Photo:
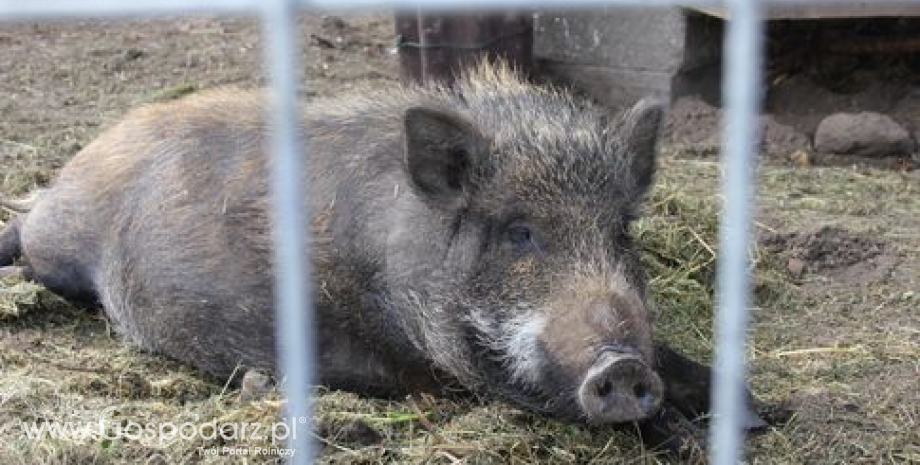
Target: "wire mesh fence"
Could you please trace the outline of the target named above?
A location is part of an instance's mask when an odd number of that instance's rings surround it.
[[[125,17],[206,13],[259,16],[264,23],[267,36],[267,66],[271,75],[272,172],[276,311],[277,317],[276,334],[280,369],[287,384],[287,417],[311,419],[308,390],[295,388],[311,385],[314,365],[311,306],[309,250],[306,246],[304,225],[309,224],[310,214],[304,207],[301,174],[306,168],[298,133],[297,95],[299,87],[295,14],[304,9],[421,8],[440,10],[489,10],[524,7],[663,6],[675,3],[667,0],[588,0],[545,2],[521,0],[438,0],[422,1],[338,0],[145,0],[53,0],[40,1],[0,0],[0,20],[89,17]],[[739,463],[744,439],[741,427],[743,386],[746,373],[745,348],[749,301],[748,253],[754,180],[752,168],[761,56],[759,2],[752,0],[730,0],[725,2],[730,20],[725,42],[724,96],[727,106],[723,126],[723,160],[725,168],[722,184],[723,209],[721,218],[716,327],[717,341],[715,358],[714,419],[710,440],[713,464]],[[309,435],[302,434],[290,440],[297,451],[292,463],[310,463],[312,455]],[[772,3],[802,3],[790,0]]]

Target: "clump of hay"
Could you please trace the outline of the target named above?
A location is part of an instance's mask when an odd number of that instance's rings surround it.
[[[716,194],[718,179],[711,175],[701,180],[703,192],[687,188],[693,183],[688,180],[706,171],[688,170],[682,163],[680,171],[670,171],[661,176],[647,203],[647,214],[637,222],[634,232],[642,252],[642,261],[649,278],[649,291],[656,308],[656,330],[659,337],[701,360],[708,360],[712,346],[712,327],[718,246],[718,214],[720,206]],[[788,280],[768,253],[754,242],[749,254],[756,305],[764,305],[786,294],[789,289]]]
[[[40,304],[42,295],[47,293],[43,287],[34,283],[12,278],[0,279],[0,320],[17,317]]]

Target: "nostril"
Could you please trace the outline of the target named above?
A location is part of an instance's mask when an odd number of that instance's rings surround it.
[[[612,383],[608,380],[604,380],[603,382],[597,384],[596,389],[597,396],[601,398],[607,397],[611,393],[613,389]]]
[[[636,383],[633,388],[633,393],[637,399],[645,399],[651,395],[650,389],[648,385],[644,383]]]
[[[639,358],[630,354],[605,353],[588,371],[578,390],[578,401],[581,408],[591,422],[604,423],[613,423],[638,420],[653,414],[661,402],[662,388],[658,376]]]
[[[636,401],[640,408],[647,412],[651,413],[655,409],[657,408],[659,400],[652,386],[646,382],[639,382],[633,385],[633,391]]]

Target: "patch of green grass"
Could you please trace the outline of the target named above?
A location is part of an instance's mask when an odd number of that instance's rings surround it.
[[[718,214],[720,206],[717,194],[719,186],[718,172],[715,164],[702,162],[669,160],[662,172],[647,202],[646,213],[636,224],[635,233],[642,250],[643,264],[649,276],[649,290],[656,308],[656,335],[699,360],[710,360],[712,345],[712,321],[714,313],[714,295],[718,249]],[[778,299],[787,298],[789,289],[788,279],[757,243],[751,245],[750,253],[752,281],[754,286],[755,306],[768,306]]]

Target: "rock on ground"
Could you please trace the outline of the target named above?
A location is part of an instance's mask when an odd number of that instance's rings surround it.
[[[828,116],[819,123],[815,135],[815,148],[817,152],[824,154],[840,154],[866,156],[905,155],[913,152],[914,144],[909,132],[902,126],[886,115],[873,112],[861,112],[859,113],[838,113]]]

